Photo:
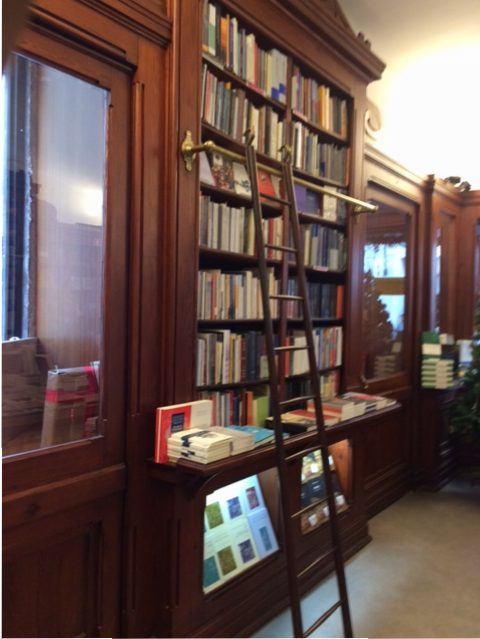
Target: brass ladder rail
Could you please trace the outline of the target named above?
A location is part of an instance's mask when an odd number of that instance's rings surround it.
[[[285,198],[289,211],[289,220],[293,241],[293,247],[277,246],[277,250],[287,250],[295,256],[295,269],[299,291],[297,295],[269,295],[264,236],[262,229],[262,205],[258,182],[256,154],[253,144],[253,135],[246,133],[246,164],[251,184],[255,226],[255,233],[260,277],[271,400],[271,410],[273,419],[282,508],[282,517],[289,592],[294,633],[294,637],[307,637],[338,609],[341,607],[345,637],[353,637],[349,607],[332,477],[323,417],[319,377],[316,358],[311,315],[308,298],[303,250],[295,199],[293,174],[289,158],[282,162],[284,183],[286,190]],[[298,518],[304,511],[291,512],[287,467],[288,462],[299,457],[298,453],[290,457],[286,455],[281,420],[282,409],[291,404],[293,400],[281,401],[279,383],[282,372],[278,370],[277,361],[283,362],[280,354],[292,349],[285,344],[275,347],[272,317],[270,306],[271,299],[277,299],[279,304],[295,299],[302,305],[306,345],[304,349],[308,354],[309,371],[311,394],[295,399],[304,401],[313,398],[317,425],[315,445],[308,448],[304,454],[314,449],[320,449],[321,453],[329,514],[331,549],[321,554],[306,568],[297,573],[295,539],[298,534]],[[303,628],[299,580],[328,557],[333,558],[340,598],[304,632]],[[283,237],[288,237],[285,228]]]

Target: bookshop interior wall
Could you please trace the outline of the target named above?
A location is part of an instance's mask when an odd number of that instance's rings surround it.
[[[288,604],[285,547],[282,527],[250,179],[245,167],[245,129],[254,132],[268,274],[275,339],[290,346],[280,357],[280,392],[285,399],[310,395],[295,268],[291,260],[282,164],[288,146],[301,234],[331,472],[343,551],[348,558],[369,542],[368,519],[419,484],[435,490],[455,474],[455,455],[444,417],[455,396],[456,340],[470,340],[480,287],[480,193],[462,190],[436,176],[418,176],[380,153],[365,137],[366,85],[381,78],[385,65],[349,27],[337,2],[288,0],[35,0],[5,71],[5,176],[2,335],[3,556],[4,636],[247,636]],[[286,448],[297,457],[288,467],[289,503],[302,513],[295,532],[297,568],[300,572],[326,549],[329,511],[325,506],[325,467],[317,450],[308,451],[315,422],[308,400],[289,409],[282,420]],[[332,571],[333,562],[328,555],[300,582],[303,593]]]

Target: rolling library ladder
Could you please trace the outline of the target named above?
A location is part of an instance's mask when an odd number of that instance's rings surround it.
[[[262,229],[262,205],[259,191],[256,154],[253,144],[253,134],[246,131],[246,164],[251,184],[255,226],[255,233],[260,276],[271,399],[271,412],[273,417],[282,509],[282,516],[292,620],[295,637],[307,637],[339,608],[341,607],[345,637],[353,637],[339,530],[337,521],[335,499],[323,418],[319,378],[317,368],[312,324],[307,291],[303,252],[296,206],[292,171],[288,152],[284,148],[283,178],[287,199],[278,202],[288,207],[293,246],[282,246],[265,244]],[[331,548],[326,554],[333,556],[340,599],[321,615],[305,632],[302,620],[299,580],[325,558],[325,554],[317,558],[305,569],[298,574],[296,566],[295,536],[293,526],[309,507],[291,512],[287,481],[287,464],[297,458],[317,449],[321,451],[329,516]],[[317,442],[311,447],[289,456],[285,453],[281,419],[282,409],[313,399],[315,408]],[[279,362],[283,361],[279,354],[294,350],[306,350],[308,355],[309,374],[311,394],[285,400],[281,399],[279,388]],[[301,305],[306,342],[305,346],[275,345],[270,304],[271,299],[277,299],[281,304],[296,300]],[[293,254],[299,295],[287,295],[283,291],[277,295],[269,295],[267,267],[265,256],[266,247]],[[276,199],[271,196],[261,195],[269,199]]]
[[[250,181],[261,296],[264,320],[266,352],[268,363],[271,406],[275,436],[276,461],[279,476],[282,518],[289,595],[294,633],[294,637],[308,637],[337,610],[341,609],[345,638],[353,636],[333,483],[322,408],[320,381],[318,372],[304,261],[304,256],[298,212],[296,206],[294,183],[305,185],[323,194],[333,195],[351,205],[354,213],[376,211],[376,206],[341,193],[335,193],[319,185],[313,185],[293,176],[289,151],[284,146],[281,172],[263,164],[257,166],[283,178],[283,197],[270,195],[260,192],[253,132],[247,131],[245,135],[245,156],[223,149],[210,140],[195,147],[189,138],[182,148],[186,162],[192,160],[198,151],[217,152],[245,164]],[[330,547],[298,573],[296,563],[297,552],[295,538],[295,525],[310,507],[292,509],[290,503],[287,468],[289,464],[313,451],[321,452],[326,493],[324,500],[328,506]],[[326,559],[333,559],[338,587],[339,598],[311,626],[304,630],[301,607],[300,580]],[[312,400],[315,408],[315,443],[293,454],[287,455],[285,450],[282,423],[282,413],[292,407]],[[280,337],[284,343],[276,344],[271,309],[272,299],[281,303],[298,302],[303,314],[302,329],[305,333],[305,345],[289,345],[284,335]],[[309,395],[285,399],[282,378],[284,358],[287,353],[300,350],[306,351],[308,358]],[[269,290],[266,253],[268,249],[293,255],[292,265],[298,289],[298,295],[286,294],[284,279],[280,293],[272,295]],[[288,209],[288,221],[284,230],[282,245],[265,242],[262,226],[263,213],[262,203]],[[315,223],[322,219],[320,215],[306,214],[309,223]]]

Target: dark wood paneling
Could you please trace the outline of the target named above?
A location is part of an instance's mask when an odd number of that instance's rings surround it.
[[[472,337],[473,328],[475,301],[475,296],[480,296],[480,246],[478,246],[478,228],[480,224],[480,191],[472,191],[463,195],[462,210],[458,220],[457,232],[459,245],[457,253],[457,271],[458,275],[457,284],[457,291],[458,299],[462,300],[462,304],[457,306],[455,334],[457,338],[463,338],[468,339]]]
[[[417,427],[419,434],[419,442],[418,459],[416,471],[418,475],[418,481],[432,490],[437,490],[453,478],[456,472],[456,457],[454,444],[450,437],[448,424],[449,420],[449,412],[455,399],[456,389],[439,390],[423,389],[420,392],[419,417],[417,421]]]
[[[106,499],[88,504],[6,530],[3,534],[3,635],[14,637],[54,637],[77,636],[82,633],[86,636],[116,636],[119,630],[118,613],[120,590],[120,553],[121,547],[120,526],[122,509],[120,496],[112,496]]]
[[[408,415],[404,407],[402,410],[380,422],[369,425],[366,430],[365,453],[366,457],[363,481],[365,492],[366,508],[368,516],[372,516],[389,505],[404,494],[410,486],[411,466],[409,450],[410,433]]]

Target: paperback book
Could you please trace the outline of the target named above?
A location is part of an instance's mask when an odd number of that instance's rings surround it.
[[[204,428],[212,426],[212,404],[211,400],[198,400],[185,403],[161,407],[157,408],[156,413],[154,455],[154,462],[162,464],[168,463],[168,438],[173,434],[192,428]]]

